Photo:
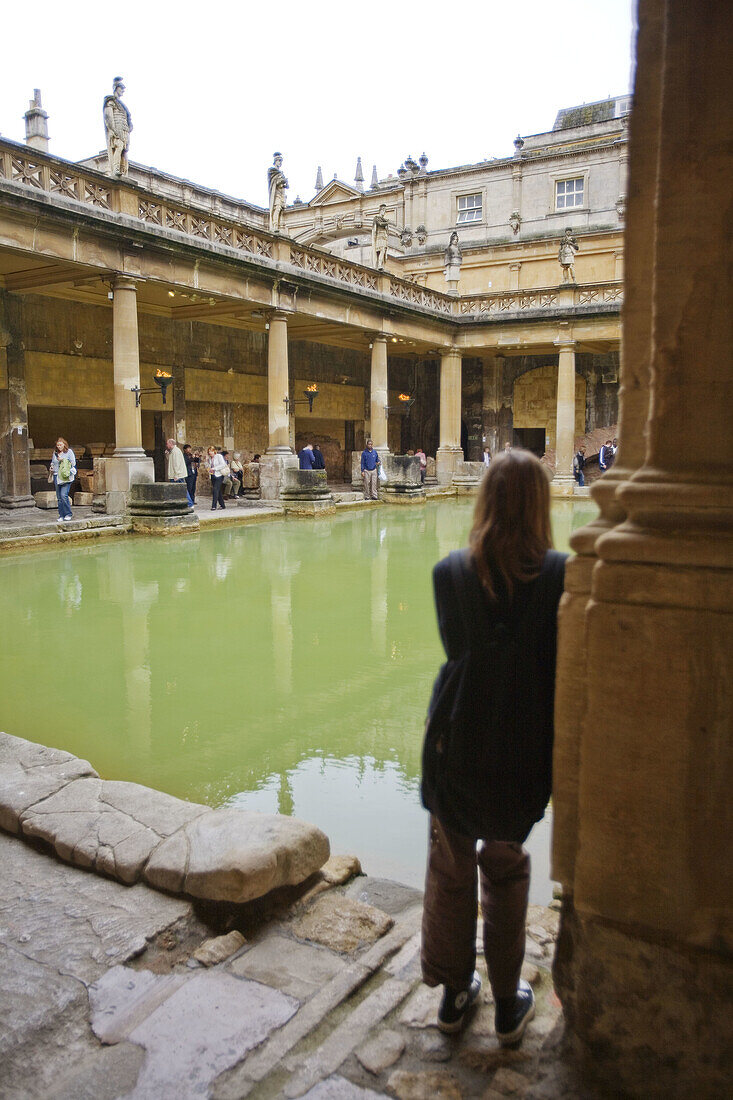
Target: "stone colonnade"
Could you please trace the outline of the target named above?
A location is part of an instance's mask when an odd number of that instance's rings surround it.
[[[115,452],[105,465],[108,492],[128,492],[131,483],[154,480],[153,464],[142,447],[142,409],[136,405],[132,388],[140,386],[140,361],[137,295],[141,278],[118,274],[110,282],[113,308],[113,357]],[[27,409],[25,386],[23,331],[23,300],[19,295],[2,293],[0,388],[0,445],[6,478],[0,507],[34,507],[29,474]],[[267,499],[278,499],[285,467],[295,465],[293,451],[293,419],[284,400],[289,394],[288,339],[288,313],[277,308],[270,315],[268,326],[267,381],[268,446],[262,462],[262,492]],[[462,402],[462,351],[445,345],[440,354],[439,444],[436,457],[438,484],[450,485],[457,463],[463,459],[461,444]],[[561,330],[557,343],[559,354],[558,400],[558,461],[556,487],[567,494],[573,491],[572,465],[574,414],[574,344],[571,335]],[[388,454],[388,335],[378,332],[372,337],[369,403],[371,436],[378,452]],[[186,436],[186,387],[182,356],[175,345],[171,350],[172,379],[162,425],[166,435],[184,443]],[[222,404],[224,445],[231,449],[234,438],[232,408]],[[497,356],[492,362],[495,390],[504,360]]]
[[[730,120],[721,87],[729,81],[729,15],[723,3],[700,9],[681,0],[642,0],[639,6],[638,66],[631,123],[619,452],[615,466],[591,490],[601,512],[597,521],[575,534],[561,609],[556,706],[554,876],[563,883],[563,909],[555,972],[570,1044],[588,1073],[617,1093],[637,1097],[723,1096],[730,1087],[730,1005],[733,994],[733,879],[730,872],[732,771],[731,740],[733,617],[733,481],[728,444],[733,393],[730,362],[729,193],[725,132]]]

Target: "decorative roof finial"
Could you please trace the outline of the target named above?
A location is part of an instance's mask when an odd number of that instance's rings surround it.
[[[317,174],[315,184],[315,189],[317,193],[324,187],[323,180],[323,175],[321,166],[319,165],[317,169]]]
[[[378,189],[378,179],[376,163],[373,167],[371,181],[371,189]]]
[[[363,192],[364,186],[364,176],[363,174],[361,157],[357,157],[357,162],[354,180],[356,189]]]

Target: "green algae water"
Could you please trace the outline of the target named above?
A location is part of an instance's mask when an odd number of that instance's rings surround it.
[[[297,815],[318,825],[330,836],[333,852],[358,854],[367,873],[422,887],[428,821],[419,801],[419,766],[425,712],[433,680],[443,657],[433,607],[431,569],[437,560],[466,542],[473,502],[440,501],[412,507],[378,507],[314,521],[284,520],[169,539],[129,538],[92,547],[69,547],[0,559],[0,609],[6,642],[0,671],[0,730],[86,757],[104,778],[133,780],[197,802]],[[537,825],[528,844],[534,855],[533,901],[549,901],[549,820]],[[556,546],[565,550],[570,532],[597,514],[592,503],[559,502],[552,507]]]

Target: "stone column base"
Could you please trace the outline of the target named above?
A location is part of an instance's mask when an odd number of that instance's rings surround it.
[[[440,447],[436,454],[436,474],[438,486],[450,486],[458,463],[463,461],[463,450],[459,447]]]
[[[572,497],[575,493],[577,483],[574,477],[565,475],[555,475],[550,484],[550,494],[554,497]]]
[[[131,486],[135,484],[141,484],[154,483],[155,479],[153,460],[144,455],[115,455],[105,459],[104,467],[105,475],[105,488],[108,493],[129,493]]]
[[[285,469],[298,469],[298,457],[294,454],[286,452],[282,453],[266,453],[260,457],[260,491],[262,500],[279,500],[283,484]]]
[[[36,505],[36,501],[32,495],[15,496],[10,495],[0,497],[0,508],[11,510],[28,510],[35,509]]]
[[[575,1055],[590,1087],[597,1083],[630,1097],[711,1097],[729,1095],[731,1062],[725,1024],[733,995],[733,962],[729,955],[644,939],[628,930],[598,922],[575,911],[572,897],[563,897],[562,919],[554,966],[555,985],[563,1005],[568,1036],[573,1036],[570,1052]]]

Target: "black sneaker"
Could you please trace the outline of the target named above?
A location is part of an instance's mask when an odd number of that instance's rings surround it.
[[[495,1028],[499,1043],[503,1046],[515,1045],[519,1043],[529,1022],[535,1015],[535,1000],[531,986],[521,979],[518,990],[514,997],[496,999]]]
[[[444,994],[438,1012],[437,1024],[440,1030],[445,1033],[454,1033],[460,1030],[463,1025],[465,1015],[468,1009],[477,1001],[481,988],[481,980],[475,971],[469,987],[459,990],[454,990],[448,986],[444,986]]]

